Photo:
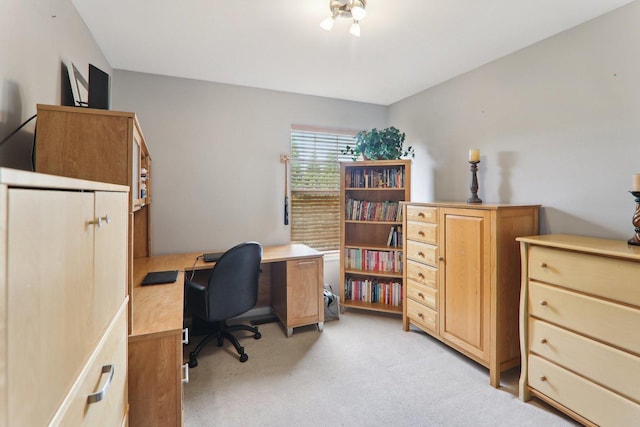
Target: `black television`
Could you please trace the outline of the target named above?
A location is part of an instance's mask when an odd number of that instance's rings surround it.
[[[110,75],[89,63],[88,102],[88,107],[100,109],[110,109]]]

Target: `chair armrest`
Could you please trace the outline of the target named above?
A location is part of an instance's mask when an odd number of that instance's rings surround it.
[[[209,314],[208,305],[208,289],[207,287],[197,283],[187,281],[185,285],[186,288],[185,293],[185,302],[186,310],[190,312],[203,320],[208,321]]]

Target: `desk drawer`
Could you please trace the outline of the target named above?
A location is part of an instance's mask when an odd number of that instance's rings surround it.
[[[534,355],[530,355],[528,376],[529,386],[591,421],[599,425],[624,426],[637,425],[640,415],[640,405],[593,383],[558,366]]]
[[[407,205],[406,211],[407,221],[413,221],[431,223],[437,223],[437,207],[432,207],[413,205]]]
[[[438,247],[431,245],[414,241],[408,240],[406,250],[407,254],[406,255],[408,259],[434,266],[436,266],[437,253]]]
[[[628,353],[624,352],[542,321],[529,318],[529,350],[559,365],[570,369],[589,379],[632,399],[640,402],[640,358]]]
[[[415,323],[420,327],[437,333],[438,323],[438,313],[435,311],[409,298],[407,300],[407,315],[411,322]]]
[[[54,417],[53,425],[71,426],[121,426],[126,413],[127,379],[127,346],[126,303],[121,309],[94,353],[71,390],[70,394],[61,407],[61,412]],[[104,392],[99,401],[88,403],[88,396],[102,390]],[[109,376],[112,369],[113,375]]]
[[[638,287],[632,288],[629,284],[640,284],[640,263],[636,262],[545,247],[532,246],[529,251],[529,278],[542,282],[549,283],[633,305],[640,306],[640,292]]]
[[[435,245],[437,244],[437,224],[433,224],[416,222],[407,222],[407,229],[406,231],[408,240],[413,240]]]
[[[438,291],[428,286],[415,282],[411,280],[408,280],[407,285],[407,297],[412,299],[419,303],[427,306],[437,311],[437,297]]]
[[[640,324],[640,310],[595,298],[560,288],[529,281],[529,292],[528,309],[530,315],[564,327],[630,351],[640,355],[640,340],[637,329]]]
[[[412,260],[408,260],[406,268],[407,270],[407,279],[415,282],[421,284],[429,286],[433,288],[437,288],[437,268],[416,262]]]

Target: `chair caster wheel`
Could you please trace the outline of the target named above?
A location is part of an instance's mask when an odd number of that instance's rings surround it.
[[[198,366],[198,362],[197,359],[190,359],[188,363],[189,367],[190,368],[194,368]]]
[[[254,334],[254,339],[259,339],[261,338],[261,334],[262,333],[258,332]]]
[[[246,362],[248,359],[248,355],[243,353],[239,358],[240,362]]]

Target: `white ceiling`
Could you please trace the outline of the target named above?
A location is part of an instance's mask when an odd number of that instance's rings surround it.
[[[356,38],[349,33],[350,22],[345,19],[337,20],[332,31],[326,32],[319,27],[319,22],[329,14],[329,0],[72,0],[112,67],[118,69],[195,79],[388,105],[628,3],[633,0],[368,0],[367,15],[361,22],[362,37]]]

